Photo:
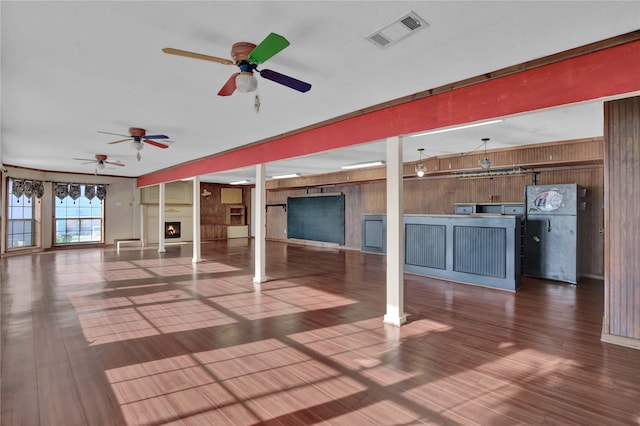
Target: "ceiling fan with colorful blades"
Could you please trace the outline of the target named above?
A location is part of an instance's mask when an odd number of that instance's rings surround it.
[[[215,62],[226,65],[235,65],[239,68],[239,72],[233,74],[222,87],[218,93],[219,96],[230,96],[237,90],[241,92],[251,92],[257,89],[257,81],[253,73],[255,72],[265,79],[270,80],[300,92],[306,92],[310,90],[311,84],[305,82],[269,69],[258,70],[257,67],[290,45],[289,41],[282,36],[271,32],[259,45],[247,42],[239,42],[232,45],[231,54],[232,60],[171,48],[161,49],[165,53]]]
[[[169,147],[170,141],[168,141],[169,137],[161,134],[153,135],[147,135],[146,130],[141,128],[131,127],[129,130],[129,136],[122,134],[100,131],[97,132],[99,133],[120,136],[126,137],[125,138],[110,142],[108,144],[115,144],[130,141],[132,141],[134,149],[138,151],[137,156],[139,162],[141,158],[140,152],[143,148],[145,143],[149,144],[156,147],[165,149]],[[160,139],[164,141],[162,143],[153,139]]]

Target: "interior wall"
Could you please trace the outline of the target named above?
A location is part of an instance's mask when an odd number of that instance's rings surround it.
[[[179,238],[165,239],[165,243],[193,241],[193,207],[189,205],[165,204],[164,218],[165,222],[180,222],[181,233]],[[164,226],[161,233],[159,223],[159,205],[147,205],[145,209],[145,223],[144,221],[146,239],[145,243],[150,244],[158,244],[160,235],[164,236]]]
[[[200,187],[200,191],[201,197],[200,201],[201,217],[201,237],[202,241],[222,239],[227,238],[227,225],[226,221],[227,209],[227,204],[222,203],[222,197],[221,193],[223,188],[233,188],[242,191],[242,200],[240,204],[245,205],[245,224],[250,226],[251,220],[251,194],[250,187],[238,185],[229,185],[201,182]],[[206,196],[202,195],[204,192]]]
[[[640,348],[640,282],[638,278],[640,274],[640,244],[638,237],[640,230],[640,196],[638,189],[640,182],[640,96],[605,103],[605,174],[607,214],[606,220],[607,240],[606,248],[607,272],[605,279],[605,314],[603,324],[603,341]]]
[[[104,229],[104,234],[105,243],[110,244],[116,239],[137,237],[139,233],[139,226],[140,222],[138,192],[135,178],[128,178],[89,174],[84,175],[58,172],[52,172],[21,168],[9,166],[4,166],[7,171],[2,173],[3,203],[6,207],[6,181],[8,177],[19,179],[30,179],[44,181],[45,193],[40,200],[33,198],[31,203],[36,203],[37,216],[40,215],[40,220],[36,222],[36,247],[27,248],[26,251],[48,249],[53,246],[54,234],[53,212],[56,199],[52,187],[54,182],[90,184],[107,184],[107,196],[104,202],[104,214],[105,218]],[[6,236],[4,232],[6,228],[6,216],[3,211],[2,218],[2,254],[6,253]]]

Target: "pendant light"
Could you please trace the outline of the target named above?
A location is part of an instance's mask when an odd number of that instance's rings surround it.
[[[422,177],[424,176],[427,169],[422,163],[422,153],[424,150],[424,148],[420,148],[418,149],[419,155],[419,163],[415,165],[415,171],[418,177]]]
[[[489,170],[491,166],[492,162],[488,159],[487,154],[487,142],[491,139],[489,138],[483,138],[481,139],[484,143],[485,158],[484,158],[478,162],[482,169],[485,170]]]

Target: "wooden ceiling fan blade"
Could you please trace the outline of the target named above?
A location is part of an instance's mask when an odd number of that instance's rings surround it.
[[[97,132],[99,133],[113,135],[126,137],[130,137],[130,135],[121,134],[109,132],[99,131]]]
[[[197,59],[210,61],[220,63],[226,65],[235,65],[234,62],[228,59],[221,58],[202,54],[171,48],[164,48],[161,50],[165,53],[170,54]]]
[[[169,147],[169,145],[167,145],[148,139],[146,139],[145,137],[144,142],[157,147],[165,149]]]
[[[107,144],[113,144],[129,141],[133,140],[133,138],[129,137],[127,138],[110,142]]]
[[[284,37],[275,33],[270,33],[267,37],[250,52],[248,56],[248,62],[255,64],[261,64],[290,45],[289,41]]]
[[[79,164],[83,165],[90,164],[98,162],[96,160],[84,159],[76,158],[72,158],[75,160],[83,161],[83,162]]]
[[[241,73],[235,73],[230,76],[230,77],[220,90],[218,93],[219,96],[229,96],[233,94],[235,92],[236,88],[236,77]]]
[[[125,164],[119,162],[111,161],[104,161],[105,164],[107,164],[119,166],[125,166]]]
[[[262,77],[275,82],[283,85],[303,93],[309,91],[311,87],[311,84],[305,82],[283,74],[270,70],[266,69],[259,72]]]

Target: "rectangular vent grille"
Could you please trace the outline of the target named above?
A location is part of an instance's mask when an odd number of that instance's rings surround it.
[[[427,22],[421,18],[415,13],[415,12],[411,11],[367,36],[367,39],[379,47],[383,48],[393,45],[419,30],[428,26]]]
[[[412,31],[416,30],[417,29],[421,26],[420,22],[410,16],[406,17],[406,18],[401,20],[401,23],[405,25],[407,27]]]
[[[379,34],[375,34],[371,36],[371,39],[376,43],[382,46],[385,46],[391,42],[391,41],[384,37],[383,35]]]

